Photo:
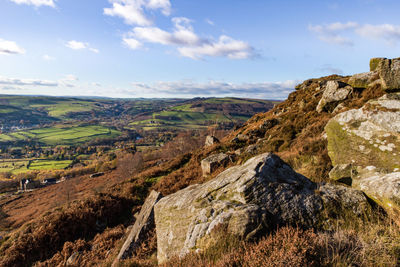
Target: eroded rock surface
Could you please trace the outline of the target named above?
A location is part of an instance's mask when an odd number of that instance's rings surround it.
[[[206,147],[211,146],[215,144],[217,144],[221,142],[214,136],[210,136],[210,135],[206,137],[205,145]]]
[[[398,137],[400,133],[400,94],[395,94],[386,95],[376,100],[369,101],[366,105],[359,109],[350,110],[337,115],[329,122],[325,128],[328,136],[328,149],[333,165],[346,164],[351,164],[362,167],[373,166],[392,173],[394,169],[400,167],[400,141]]]
[[[384,90],[392,92],[395,91],[400,91],[400,58],[397,58],[393,59],[383,59],[379,61],[379,64],[377,68],[381,79],[382,85]]]
[[[133,251],[140,246],[146,236],[146,233],[154,227],[154,205],[161,199],[162,195],[158,192],[152,191],[146,199],[139,214],[136,219],[135,223],[131,229],[129,234],[118,255],[113,264],[113,266],[117,266],[119,261],[130,257]]]
[[[377,71],[372,71],[374,72],[369,72],[357,74],[354,75],[349,79],[348,84],[352,86],[354,88],[367,88],[370,84],[379,79],[379,75]]]
[[[346,209],[359,213],[368,205],[364,196],[361,192],[345,187],[325,184],[319,185],[312,182],[305,177],[295,172],[276,155],[268,153],[254,157],[241,166],[236,166],[228,169],[209,182],[199,185],[194,185],[161,199],[155,206],[155,219],[156,225],[159,263],[163,263],[173,256],[183,256],[189,252],[204,249],[217,238],[212,232],[217,226],[224,225],[229,233],[248,239],[275,228],[278,225],[289,224],[307,227],[320,226],[326,223],[326,215],[331,212],[323,212],[328,206],[331,211]]]
[[[202,171],[204,176],[208,175],[212,173],[219,167],[223,165],[228,162],[229,158],[229,156],[223,153],[218,153],[220,154],[215,154],[208,157],[202,160],[201,163]]]
[[[324,92],[322,97],[316,109],[319,112],[329,109],[333,110],[341,101],[345,100],[349,96],[353,89],[352,87],[344,83],[337,81],[328,81],[326,84]]]
[[[351,175],[353,187],[363,191],[369,196],[377,201],[386,208],[392,209],[400,211],[399,199],[400,185],[400,176],[398,172],[400,168],[400,93],[390,93],[378,99],[369,101],[366,105],[359,109],[350,110],[339,114],[332,119],[327,125],[325,129],[328,137],[328,152],[334,166],[331,177],[333,179],[339,179]]]

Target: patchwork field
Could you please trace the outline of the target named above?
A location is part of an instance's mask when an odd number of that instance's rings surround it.
[[[247,121],[253,114],[260,112],[264,112],[273,107],[273,105],[280,102],[264,100],[243,99],[231,98],[212,98],[210,99],[199,99],[192,102],[174,106],[157,112],[154,112],[143,118],[141,118],[131,123],[130,126],[136,129],[140,128],[144,130],[153,130],[160,127],[177,129],[182,128],[196,129],[206,127],[211,124],[221,123]]]
[[[31,140],[37,141],[45,145],[72,145],[86,142],[91,140],[94,138],[114,138],[119,136],[122,133],[108,127],[96,125],[90,125],[88,126],[64,126],[52,127],[23,131],[19,131],[12,133],[4,134],[0,134],[0,142],[18,141],[22,140],[26,141]]]
[[[20,159],[9,159],[0,161],[0,173],[5,173],[9,172],[15,174],[23,173],[34,170],[60,170],[65,168],[69,166],[72,162],[72,160],[59,160],[37,159],[30,160]]]

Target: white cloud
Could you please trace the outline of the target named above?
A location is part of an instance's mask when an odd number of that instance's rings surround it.
[[[0,75],[0,84],[3,85],[11,85],[22,86],[44,86],[51,87],[58,86],[59,83],[55,81],[42,80],[38,79],[25,79],[13,78],[1,77]]]
[[[47,61],[51,61],[55,60],[55,57],[50,56],[46,54],[44,56],[43,54],[43,58],[42,56],[43,60]]]
[[[24,54],[25,52],[25,50],[17,45],[15,42],[6,40],[0,39],[0,55],[19,54]]]
[[[138,40],[145,42],[155,43],[165,45],[169,45],[178,46],[177,50],[182,56],[194,59],[201,59],[205,56],[218,57],[227,57],[233,59],[244,59],[252,57],[255,55],[254,50],[248,43],[223,35],[219,37],[218,42],[211,39],[200,38],[194,31],[190,19],[182,17],[172,18],[174,26],[173,30],[170,32],[163,30],[157,27],[136,27],[124,38],[124,42],[133,49],[137,49],[141,44]]]
[[[334,44],[346,46],[353,46],[354,44],[351,39],[348,38],[341,35],[340,34],[345,31],[354,29],[358,27],[359,25],[358,24],[354,22],[350,22],[344,23],[336,22],[336,23],[321,25],[311,25],[309,26],[309,30],[317,34],[318,38],[322,41],[332,44]]]
[[[369,24],[361,25],[357,23],[353,22],[349,22],[345,23],[336,22],[336,23],[321,25],[310,25],[309,30],[313,32],[317,35],[320,40],[331,44],[335,44],[351,46],[355,43],[348,37],[343,36],[343,32],[347,31],[354,35],[354,34],[364,38],[378,40],[382,40],[391,45],[393,45],[400,41],[400,25],[387,24],[373,25]]]
[[[233,59],[243,59],[255,56],[254,49],[246,42],[234,39],[224,35],[220,36],[216,42],[213,38],[202,38],[197,35],[194,30],[190,19],[183,17],[175,17],[171,19],[173,26],[172,30],[165,30],[153,25],[153,21],[147,17],[146,11],[151,10],[161,10],[165,16],[171,15],[171,4],[169,0],[108,0],[112,4],[112,8],[104,8],[104,15],[121,17],[127,25],[136,25],[130,32],[125,34],[122,39],[123,44],[129,48],[135,50],[143,46],[144,41],[145,42],[171,46],[176,46],[180,55],[194,59],[201,59],[206,56],[212,56],[227,57]],[[206,18],[206,22],[211,25],[215,24],[210,20]]]
[[[212,56],[227,57],[233,59],[244,59],[252,57],[254,54],[254,50],[248,43],[230,38],[229,36],[222,35],[217,42],[204,43],[203,45],[189,47],[191,46],[181,47],[177,49],[183,56],[188,57],[194,59],[199,59],[205,56]]]
[[[176,97],[217,96],[228,96],[245,97],[271,99],[285,99],[289,93],[294,90],[294,86],[301,81],[294,81],[290,80],[283,82],[244,83],[238,84],[224,82],[212,81],[205,83],[199,83],[191,81],[165,82],[157,82],[152,84],[138,83],[132,83],[133,89],[122,92],[125,94],[132,95],[143,95],[152,96],[156,95],[160,97]]]
[[[215,23],[211,20],[207,18],[206,20],[205,18],[205,22],[210,25],[214,26]]]
[[[163,14],[167,16],[169,16],[171,13],[171,4],[169,0],[150,0],[147,5],[147,8],[154,9],[161,9]]]
[[[55,4],[53,0],[9,0],[17,4],[21,4],[32,5],[36,7],[45,6],[47,6],[55,8]]]
[[[90,43],[75,41],[76,40],[71,40],[64,45],[67,45],[65,46],[74,50],[82,50],[87,49],[95,53],[99,53],[99,50],[95,48],[93,48],[88,44]]]
[[[361,36],[366,38],[375,39],[383,39],[388,42],[392,44],[398,41],[400,41],[400,25],[385,24],[379,25],[374,25],[366,24],[356,29],[356,33]]]
[[[142,43],[137,40],[133,38],[123,38],[123,43],[129,47],[130,49],[135,50],[141,47],[142,45]]]
[[[132,25],[149,26],[154,23],[146,16],[144,9],[155,10],[160,9],[164,15],[169,16],[171,11],[171,5],[169,0],[108,0],[112,4],[112,8],[104,8],[103,12],[106,15],[119,17],[123,18],[126,24]]]

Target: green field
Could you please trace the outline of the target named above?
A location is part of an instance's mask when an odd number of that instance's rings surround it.
[[[48,115],[55,118],[63,119],[67,114],[72,113],[92,111],[100,109],[99,105],[96,105],[96,102],[92,100],[84,100],[72,98],[63,98],[41,97],[8,96],[1,96],[1,102],[5,104],[0,105],[0,114],[5,114],[15,112],[21,109],[28,110],[43,110],[47,111]]]
[[[122,133],[108,127],[95,125],[83,126],[64,126],[60,125],[62,126],[36,129],[25,131],[20,131],[12,133],[4,134],[0,134],[0,142],[5,142],[25,140],[32,140],[37,141],[45,145],[72,145],[86,142],[91,140],[95,138],[114,138],[119,136]]]
[[[38,170],[60,170],[65,168],[69,166],[72,162],[72,160],[57,160],[37,159],[31,160],[30,166],[29,163],[30,160],[18,159],[10,159],[6,160],[0,161],[0,173],[10,172],[13,174],[25,173],[29,171]],[[27,167],[29,164],[29,169]]]
[[[237,114],[238,106],[242,107],[246,106],[248,108],[257,105],[265,108],[267,104],[271,106],[276,102],[265,100],[242,99],[234,98],[211,98],[209,99],[202,99],[178,105],[156,112],[151,113],[150,118],[135,121],[129,124],[131,127],[136,129],[140,128],[146,131],[150,130],[154,130],[161,127],[172,129],[198,129],[206,127],[211,123],[214,124],[218,123],[246,121],[255,114],[250,112],[247,114]]]
[[[34,160],[30,165],[29,170],[56,170],[63,169],[69,166],[72,162],[72,160],[62,160],[58,161],[52,160]]]
[[[3,160],[1,161],[0,162],[0,173],[10,172],[14,174],[17,174],[22,172],[26,172],[28,170],[27,168],[29,160]]]

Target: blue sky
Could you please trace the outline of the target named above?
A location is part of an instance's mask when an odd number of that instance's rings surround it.
[[[9,94],[82,95],[120,97],[168,97],[229,96],[278,99],[285,99],[296,83],[302,80],[336,73],[344,75],[368,71],[368,62],[371,57],[400,57],[400,51],[400,2],[395,0],[359,0],[335,1],[331,0],[307,1],[282,0],[278,1],[255,0],[0,0],[0,93]]]

